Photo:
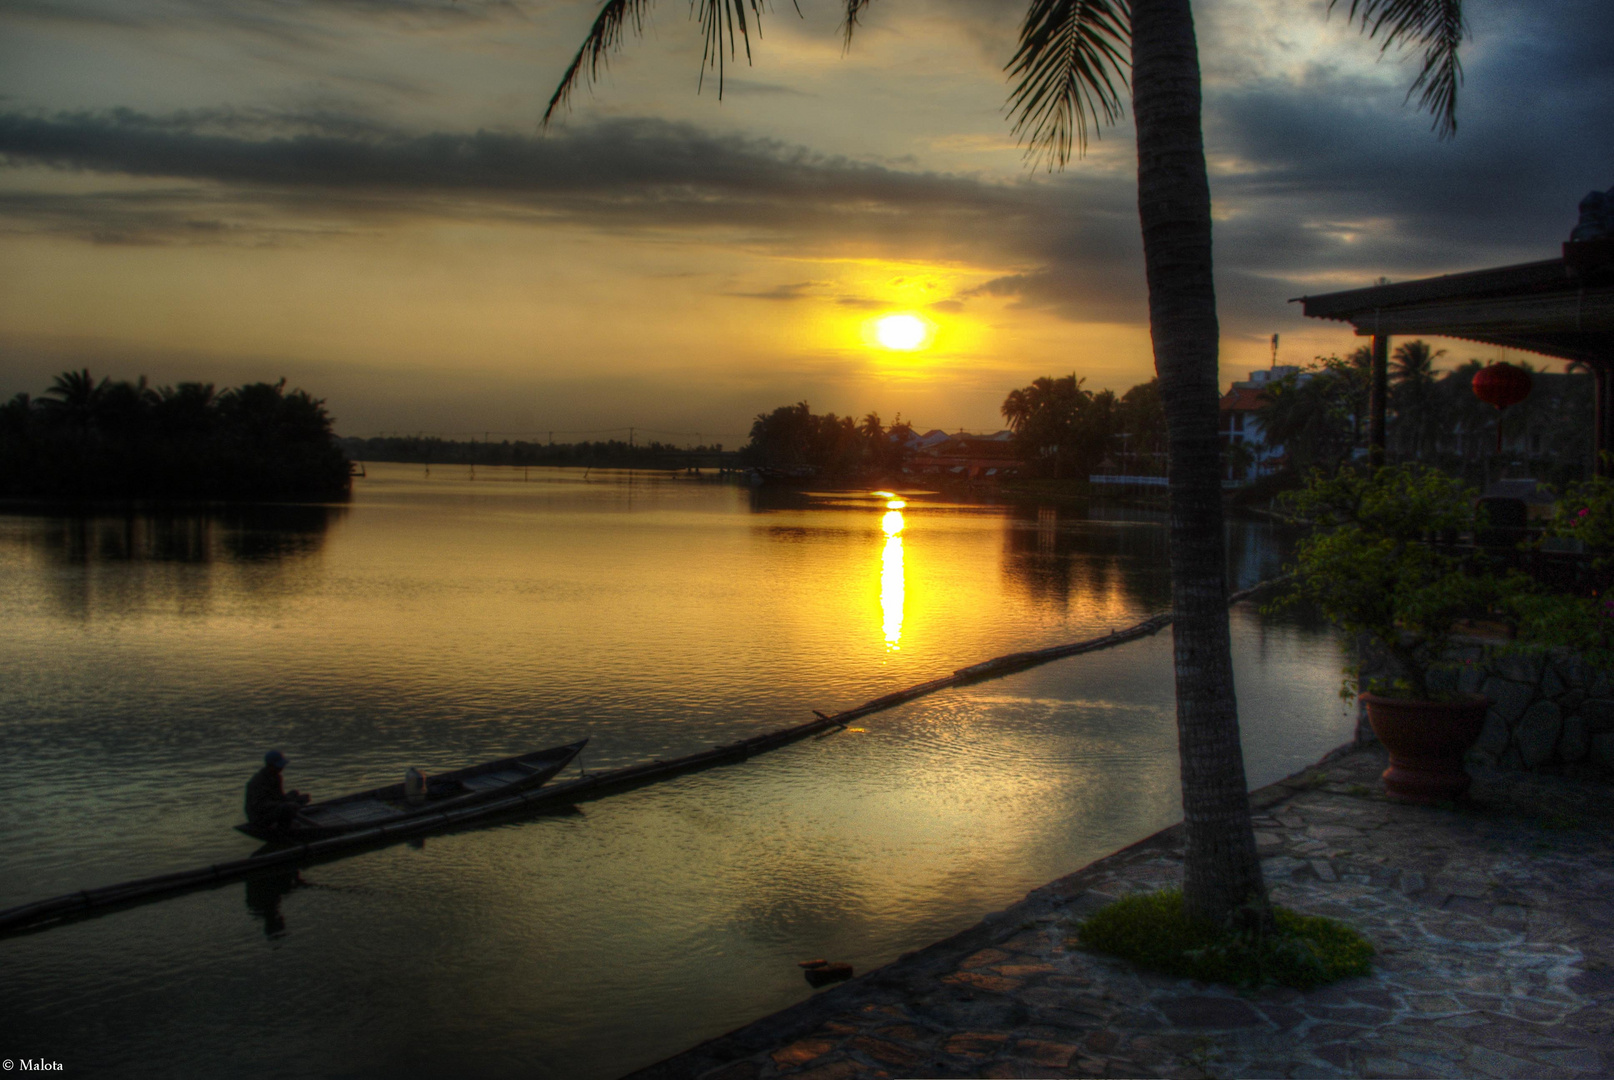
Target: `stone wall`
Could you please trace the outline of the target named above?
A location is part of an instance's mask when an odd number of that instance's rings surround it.
[[[1614,770],[1614,671],[1595,669],[1572,655],[1509,654],[1479,643],[1460,646],[1453,656],[1459,667],[1430,675],[1431,688],[1483,694],[1492,701],[1481,736],[1469,755],[1470,762],[1516,769],[1534,769],[1575,766]],[[1364,716],[1359,719],[1358,741],[1373,741]],[[1369,663],[1367,671],[1382,666]]]

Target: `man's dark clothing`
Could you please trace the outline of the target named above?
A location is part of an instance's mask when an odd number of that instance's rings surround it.
[[[280,770],[265,764],[247,783],[245,795],[245,812],[250,823],[262,827],[283,827],[290,824],[296,816],[300,805],[299,801],[284,794]]]

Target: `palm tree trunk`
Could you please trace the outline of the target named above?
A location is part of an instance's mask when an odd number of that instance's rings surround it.
[[[1217,424],[1219,335],[1212,268],[1210,200],[1201,129],[1201,89],[1190,0],[1133,0],[1133,85],[1139,168],[1139,203],[1149,296],[1151,333],[1169,437],[1170,544],[1176,701],[1187,847],[1184,874],[1184,903],[1189,916],[1223,923],[1251,900],[1253,912],[1265,910],[1265,892],[1251,826],[1232,675]]]

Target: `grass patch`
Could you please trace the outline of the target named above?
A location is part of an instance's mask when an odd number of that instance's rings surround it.
[[[1276,929],[1263,934],[1229,931],[1188,921],[1183,911],[1182,891],[1174,889],[1128,897],[1105,906],[1076,928],[1083,948],[1109,954],[1169,975],[1243,986],[1276,984],[1307,990],[1344,978],[1368,974],[1373,948],[1361,935],[1346,925],[1326,918],[1303,916],[1279,907],[1274,909]]]

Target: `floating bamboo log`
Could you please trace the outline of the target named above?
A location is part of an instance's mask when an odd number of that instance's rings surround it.
[[[830,716],[814,710],[815,720],[669,760],[660,760],[589,775],[478,805],[319,840],[266,849],[242,859],[70,893],[0,911],[0,936],[45,929],[60,922],[232,882],[273,868],[314,863],[433,832],[456,828],[515,813],[554,811],[708,768],[736,763],[942,690],[1003,677],[1063,658],[1105,649],[1157,633],[1171,623],[1171,613],[1161,613],[1127,628],[1079,642],[1009,654],[956,670],[953,674],[900,690]],[[1282,579],[1276,579],[1230,594],[1229,604],[1238,602]]]

